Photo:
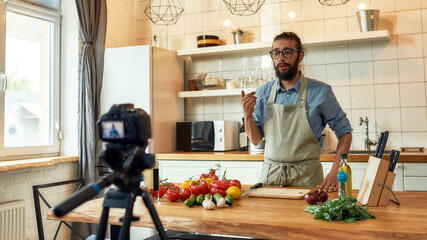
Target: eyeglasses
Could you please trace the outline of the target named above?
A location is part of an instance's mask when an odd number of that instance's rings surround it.
[[[283,57],[288,58],[292,57],[294,51],[299,52],[300,50],[288,48],[285,48],[285,49],[281,51],[279,50],[273,50],[269,52],[272,58],[274,59],[278,59],[280,56],[281,53],[283,55]]]

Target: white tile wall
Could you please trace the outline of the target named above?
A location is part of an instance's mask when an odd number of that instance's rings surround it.
[[[283,31],[294,31],[303,39],[311,37],[345,33],[354,33],[360,31],[356,15],[360,3],[367,3],[367,7],[380,10],[379,29],[387,29],[391,35],[391,40],[328,46],[311,47],[305,50],[305,56],[302,69],[307,76],[323,81],[331,85],[338,100],[351,121],[354,132],[352,149],[364,149],[363,143],[365,126],[359,126],[359,118],[368,116],[370,137],[375,138],[381,131],[390,130],[388,149],[404,146],[427,146],[427,84],[425,76],[427,67],[427,0],[351,0],[346,5],[335,7],[322,6],[313,0],[266,0],[259,12],[252,16],[238,16],[231,14],[221,1],[184,0],[184,12],[177,24],[168,26],[169,49],[196,48],[196,36],[207,33],[219,35],[224,44],[233,44],[231,30],[240,27],[246,31],[245,42],[271,41],[275,35]],[[207,72],[236,82],[243,68],[261,68],[263,78],[274,71],[271,59],[267,52],[248,52],[250,53],[226,54],[210,57],[194,57],[187,60],[186,79],[195,79],[199,73]],[[196,120],[221,119],[241,121],[242,113],[239,96],[211,98],[192,98],[186,100],[186,120]],[[338,139],[327,127],[326,134],[325,147],[334,149]],[[148,1],[139,2],[136,15],[137,27],[147,21],[141,10]],[[140,42],[151,35],[149,27],[146,33],[139,31]],[[231,20],[229,26],[224,25],[227,19]],[[289,17],[292,11],[294,18]]]

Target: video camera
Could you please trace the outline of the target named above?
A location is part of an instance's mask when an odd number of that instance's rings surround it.
[[[135,109],[133,104],[116,104],[111,107],[109,111],[100,117],[97,123],[99,132],[99,139],[106,142],[116,143],[135,144],[141,146],[147,145],[147,141],[151,136],[150,116],[143,110],[137,108]]]
[[[105,162],[116,172],[120,171],[124,168],[125,160],[133,153],[136,161],[133,161],[133,166],[129,166],[129,172],[137,175],[141,173],[143,170],[153,168],[155,165],[155,161],[153,155],[145,154],[145,150],[148,144],[148,140],[151,136],[150,116],[142,109],[134,108],[134,104],[116,104],[111,107],[109,111],[100,117],[97,123],[99,132],[99,139],[105,142],[107,142],[105,150],[100,153],[100,160]],[[140,146],[140,148],[135,148],[135,146]],[[136,150],[136,152],[131,152]]]

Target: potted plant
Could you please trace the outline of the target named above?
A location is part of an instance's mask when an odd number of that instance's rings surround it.
[[[240,44],[241,40],[242,40],[242,36],[244,33],[245,32],[241,29],[237,28],[238,29],[234,30],[231,32],[234,36],[234,43],[236,44]]]

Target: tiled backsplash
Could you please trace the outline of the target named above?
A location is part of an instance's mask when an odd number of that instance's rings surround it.
[[[313,47],[304,50],[306,54],[301,68],[305,75],[327,83],[332,86],[336,96],[351,122],[354,130],[352,150],[364,149],[365,125],[359,126],[359,117],[369,117],[370,138],[374,140],[379,133],[386,130],[391,131],[386,149],[397,149],[403,146],[420,146],[427,147],[427,90],[425,72],[427,68],[427,0],[373,0],[369,1],[353,0],[342,6],[332,7],[322,6],[315,0],[266,0],[258,13],[252,16],[232,16],[221,0],[184,0],[183,5],[185,10],[178,23],[163,29],[168,31],[168,48],[173,49],[196,48],[196,36],[203,34],[219,35],[224,44],[232,44],[231,28],[242,27],[247,33],[246,42],[271,41],[275,35],[283,31],[295,31],[302,38],[360,32],[355,12],[361,2],[380,10],[379,29],[387,29],[392,36],[390,41],[381,41]],[[227,54],[203,57],[194,57],[187,60],[186,80],[196,78],[198,74],[206,72],[219,77],[236,81],[244,68],[258,68],[262,70],[262,76],[265,77],[274,72],[272,62],[267,52],[250,52],[237,54]],[[186,100],[186,120],[232,120],[241,121],[242,113],[239,96],[223,97],[190,98]],[[146,31],[137,36],[139,42],[149,44],[150,28],[161,28],[150,24],[143,11],[148,1],[136,1],[137,28],[146,25]],[[334,134],[327,129],[324,149],[334,150],[337,141]],[[231,26],[225,28],[223,24],[226,19],[231,19]],[[295,13],[295,19],[288,18],[291,11]]]

